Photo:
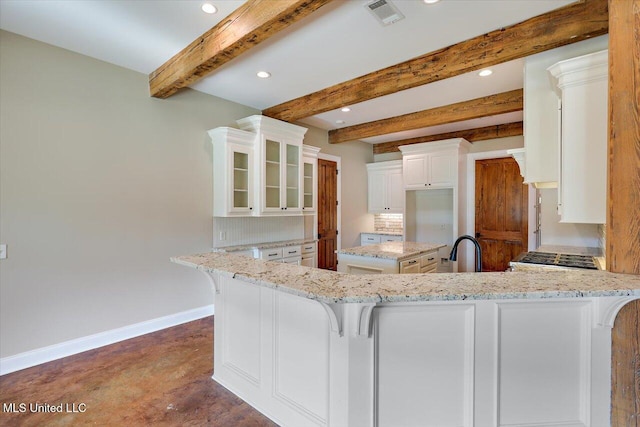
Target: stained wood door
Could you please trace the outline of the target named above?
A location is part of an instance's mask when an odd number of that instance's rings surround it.
[[[528,245],[528,187],[523,184],[523,179],[520,175],[518,166],[513,158],[476,160],[475,193],[475,224],[476,236],[482,249],[482,271],[505,271],[508,267],[509,262],[521,253],[527,251]]]
[[[337,237],[338,233],[337,226],[337,163],[328,160],[318,159],[318,166],[318,268],[333,270],[337,270],[337,256],[335,252],[337,249]]]

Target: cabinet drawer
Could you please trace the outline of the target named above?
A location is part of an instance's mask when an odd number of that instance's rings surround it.
[[[437,268],[437,251],[434,251],[421,255],[420,260],[420,264],[421,268],[434,266],[433,267],[434,269]]]
[[[380,235],[370,234],[363,234],[365,233],[361,234],[361,245],[373,244],[377,244],[381,242]]]
[[[302,245],[302,254],[312,253],[316,251],[316,244],[314,243],[309,243],[311,244],[306,244]]]
[[[274,260],[281,259],[283,256],[283,248],[272,248],[268,249],[264,249],[260,250],[259,257],[261,259],[270,260]]]
[[[403,261],[400,262],[400,272],[401,274],[406,273],[419,273],[420,271],[420,260],[417,258],[407,260]]]
[[[294,257],[298,257],[302,254],[302,250],[301,246],[288,246],[282,248],[282,257],[285,258]]]
[[[300,265],[302,260],[300,256],[296,256],[294,257],[284,258],[280,261],[283,263],[291,264]]]
[[[401,241],[403,240],[402,236],[386,236],[384,235],[380,237],[381,242],[386,242]]]

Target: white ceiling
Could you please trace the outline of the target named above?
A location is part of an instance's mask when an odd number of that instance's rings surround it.
[[[431,6],[420,0],[390,0],[405,15],[405,19],[383,27],[365,7],[366,0],[336,0],[225,65],[192,87],[197,90],[259,109],[264,109],[505,26],[513,24],[568,4],[574,0],[443,0]],[[238,7],[244,1],[210,0],[220,11],[214,15],[204,14],[200,8],[203,0],[0,0],[0,28],[140,72],[148,74]],[[301,121],[325,129],[347,126],[463,101],[522,87],[522,59],[492,67],[494,74],[481,79],[475,72],[353,105],[350,112],[331,111]],[[375,143],[522,120],[521,112],[503,115],[372,138],[365,141]],[[257,79],[257,70],[268,70],[273,76],[268,79]],[[337,125],[335,120],[345,120],[344,124]]]

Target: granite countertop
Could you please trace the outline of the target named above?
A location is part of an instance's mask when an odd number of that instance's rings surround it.
[[[229,253],[248,250],[259,249],[267,249],[279,247],[283,247],[300,245],[315,242],[318,240],[316,239],[300,239],[296,240],[291,240],[274,242],[270,242],[253,244],[230,246],[216,248],[212,248],[212,252],[225,252]]]
[[[338,254],[352,255],[375,258],[390,259],[400,261],[424,253],[439,249],[446,246],[445,244],[437,244],[410,242],[385,242],[383,243],[364,246],[360,246],[339,250]]]
[[[382,231],[374,231],[372,232],[361,232],[361,234],[383,235],[388,236],[398,236],[402,237],[404,233],[400,232]]]
[[[628,275],[597,271],[571,270],[552,272],[449,273],[356,275],[287,264],[276,263],[219,252],[208,253],[171,258],[172,262],[203,271],[217,273],[291,294],[327,303],[360,303],[465,300],[566,298],[613,296],[640,296],[640,275]]]

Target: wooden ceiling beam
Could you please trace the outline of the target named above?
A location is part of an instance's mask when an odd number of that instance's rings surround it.
[[[517,24],[490,32],[387,68],[382,69],[269,108],[262,112],[266,116],[290,122],[390,94],[524,57],[596,36],[608,33],[608,7],[607,0],[584,0],[532,18]]]
[[[196,82],[224,64],[271,37],[292,24],[304,18],[332,0],[249,0],[241,6],[149,75],[150,95],[159,98],[167,98],[179,90]]]
[[[373,154],[381,154],[394,152],[398,152],[400,146],[410,145],[420,143],[437,141],[455,138],[463,138],[470,142],[474,142],[492,139],[523,135],[523,121],[470,129],[406,139],[375,144],[373,146]]]
[[[523,89],[519,89],[511,91],[435,108],[360,124],[329,131],[329,143],[332,144],[363,139],[376,136],[456,122],[518,111],[523,110]]]

